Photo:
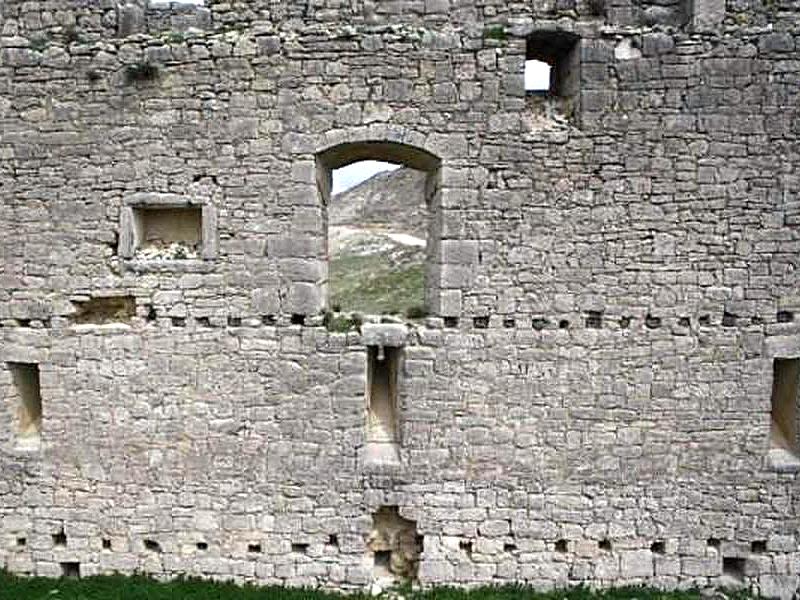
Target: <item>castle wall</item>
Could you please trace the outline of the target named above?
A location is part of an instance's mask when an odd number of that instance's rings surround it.
[[[47,3],[5,3],[0,68],[0,398],[0,563],[17,572],[59,575],[64,563],[80,562],[81,574],[120,571],[354,588],[370,584],[378,552],[400,551],[372,531],[388,518],[413,557],[413,523],[422,548],[415,574],[422,584],[528,582],[537,585],[648,583],[667,587],[740,582],[771,596],[791,596],[800,570],[796,461],[776,461],[769,448],[773,358],[800,356],[797,283],[798,25],[795,9],[784,3],[681,6],[609,3],[604,19],[589,5],[439,2],[274,4],[210,3],[201,29],[143,7],[138,25],[118,38],[120,6],[90,5],[74,36],[59,28],[82,8],[46,20]],[[377,147],[433,171],[436,239],[430,267],[430,318],[378,343],[402,347],[398,402],[400,464],[374,465],[365,460],[368,334],[329,332],[323,325],[326,297],[325,155]],[[579,93],[557,101],[526,96],[523,84],[526,37],[541,28],[579,35]],[[196,257],[147,260],[137,254],[137,211],[156,208],[200,208],[204,228]],[[17,447],[10,363],[39,364],[42,404],[41,447]],[[82,303],[97,296],[135,297],[136,309],[122,324],[73,324]]]

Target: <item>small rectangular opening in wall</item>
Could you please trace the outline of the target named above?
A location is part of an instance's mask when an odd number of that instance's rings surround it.
[[[198,206],[183,206],[179,207],[134,207],[134,244],[137,257],[148,259],[183,259],[199,257],[202,243],[202,208]]]
[[[135,316],[136,308],[135,298],[131,296],[110,296],[108,297],[96,297],[86,301],[73,301],[77,311],[73,318],[73,322],[77,324],[127,323]]]
[[[51,535],[54,546],[67,546],[67,539],[66,535],[63,529],[57,533]]]
[[[42,405],[40,386],[40,376],[38,364],[20,363],[8,363],[8,367],[11,372],[14,386],[15,402],[17,409],[17,446],[35,448],[39,446],[41,433]]]
[[[797,400],[798,394],[798,379],[800,375],[800,358],[775,358],[773,362],[773,380],[771,402],[771,415],[770,448],[775,449],[780,449],[788,451],[794,454],[798,454]]]
[[[739,557],[723,557],[723,574],[734,578],[741,581],[745,575],[745,571],[746,559]]]
[[[367,351],[367,408],[368,412],[367,435],[367,459],[372,462],[399,462],[399,448],[397,400],[398,375],[401,352],[399,348],[370,346]]]
[[[291,549],[293,553],[306,554],[308,553],[309,545],[308,543],[291,543]]]
[[[376,573],[381,573],[385,571],[386,575],[390,572],[391,558],[392,552],[387,550],[377,551],[374,554],[374,565]]]
[[[62,577],[67,578],[76,579],[80,578],[80,563],[76,562],[62,562],[60,564],[62,573]]]

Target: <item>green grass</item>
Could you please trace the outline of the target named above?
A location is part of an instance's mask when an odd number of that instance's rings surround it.
[[[0,571],[0,600],[340,600],[344,595],[300,588],[240,586],[230,583],[216,583],[193,579],[185,579],[162,583],[142,576],[126,577],[119,575],[72,579],[22,578]]]
[[[377,255],[368,256],[346,255],[332,260],[330,266],[330,304],[338,312],[356,312],[364,314],[405,314],[416,307],[424,306],[424,264],[414,263],[394,268],[388,264],[385,257]]]
[[[190,579],[161,583],[145,577],[106,576],[76,579],[21,578],[0,570],[0,600],[340,600],[344,598],[355,600],[365,600],[370,597],[363,594],[346,595],[301,588],[238,586],[230,583],[216,583]],[[405,585],[400,591],[407,600],[698,600],[702,597],[697,591],[677,592],[663,592],[647,588],[621,588],[599,591],[578,587],[548,592],[537,592],[530,587],[514,586],[477,588],[469,591],[447,587],[434,588],[426,591],[413,591]],[[743,599],[749,596],[742,592],[727,593],[729,598]]]

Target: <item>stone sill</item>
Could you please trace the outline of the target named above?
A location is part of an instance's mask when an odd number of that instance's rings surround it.
[[[800,457],[788,450],[781,448],[771,448],[767,457],[767,461],[770,469],[779,473],[796,473],[800,472]]]
[[[14,454],[21,455],[30,455],[38,453],[42,449],[41,438],[39,435],[35,436],[20,438],[16,441],[11,450]]]
[[[138,273],[206,273],[213,272],[215,266],[214,263],[200,259],[175,259],[155,260],[129,259],[123,261],[122,264],[125,269]]]
[[[370,473],[391,475],[399,473],[402,469],[402,464],[400,458],[399,445],[395,442],[367,442],[362,451],[362,464],[363,470]]]

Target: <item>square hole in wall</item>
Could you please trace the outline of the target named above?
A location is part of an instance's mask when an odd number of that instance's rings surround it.
[[[727,557],[723,557],[723,574],[734,578],[741,581],[744,578],[745,574],[746,559],[741,557]]]
[[[53,544],[56,546],[67,546],[67,537],[65,533],[62,528],[62,530],[55,534],[51,536]]]
[[[16,425],[17,447],[27,449],[38,449],[41,439],[42,403],[40,384],[40,374],[38,365],[29,363],[8,363],[7,366],[11,373],[13,383],[12,396],[12,405],[16,406]]]
[[[112,549],[112,543],[110,539],[106,538],[104,538],[101,543],[103,549],[108,550]]]
[[[309,544],[301,542],[291,543],[291,551],[294,553],[303,554],[307,554],[309,549]]]
[[[545,30],[535,32],[529,35],[526,42],[525,79],[525,89],[528,94],[543,94],[565,98],[577,98],[580,88],[580,50],[579,37],[569,32],[554,30]]]
[[[67,578],[76,579],[80,578],[80,563],[76,562],[62,562],[60,564],[62,575],[62,577]]]
[[[374,563],[375,573],[379,574],[385,571],[386,575],[390,572],[392,552],[387,550],[374,551]]]
[[[262,548],[261,544],[257,543],[249,543],[247,549],[248,553],[260,553],[262,552]]]

